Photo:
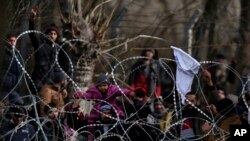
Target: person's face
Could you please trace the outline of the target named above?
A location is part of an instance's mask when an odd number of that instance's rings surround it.
[[[12,119],[15,125],[18,125],[23,122],[21,121],[24,121],[24,115],[20,115],[14,114],[12,115]]]
[[[9,45],[11,45],[11,47],[16,46],[16,37],[10,37],[8,40]]]
[[[58,118],[59,112],[57,108],[51,108],[48,112],[48,116],[50,119],[55,120]]]
[[[101,83],[103,84],[99,84],[98,87],[99,91],[102,93],[107,93],[108,88],[108,84],[106,83]]]
[[[146,50],[146,56],[149,60],[153,59],[154,53],[152,51],[148,50],[147,52]]]
[[[195,95],[192,95],[188,94],[187,96],[186,94],[186,99],[190,101],[193,105],[197,105],[198,102]],[[189,103],[188,106],[187,104],[188,108],[192,108],[192,107]]]
[[[101,120],[103,121],[107,121],[111,119],[110,117],[112,116],[111,111],[109,110],[105,110],[101,112]]]
[[[218,96],[218,100],[224,99],[225,98],[225,94],[223,90],[218,90],[217,92]]]
[[[52,30],[48,33],[50,39],[51,39],[54,43],[58,37],[58,35],[56,31]]]
[[[61,87],[66,87],[68,83],[68,80],[67,79],[60,82]]]
[[[155,111],[159,113],[163,112],[164,110],[164,106],[162,102],[158,102],[154,104]]]

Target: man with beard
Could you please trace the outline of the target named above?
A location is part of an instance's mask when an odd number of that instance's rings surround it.
[[[150,113],[147,117],[147,122],[151,124],[153,124],[158,128],[160,129],[160,121],[163,115],[166,111],[166,109],[164,105],[163,106],[163,101],[161,97],[159,97],[155,99],[150,108],[151,110],[151,115]]]
[[[110,140],[115,141],[119,141],[121,140],[119,136],[119,135],[123,135],[118,132],[122,130],[121,129],[120,127],[119,129],[117,125],[120,125],[115,123],[118,122],[114,119],[115,115],[115,112],[113,111],[111,106],[107,104],[104,104],[100,109],[100,119],[95,123],[98,125],[95,130],[94,135],[97,140],[108,141]]]
[[[161,134],[164,134],[162,133],[161,132],[160,124],[162,124],[162,122],[166,122],[167,121],[163,121],[162,118],[165,114],[167,111],[163,103],[163,99],[160,97],[159,97],[155,99],[151,105],[150,110],[151,108],[151,112],[147,117],[147,123],[151,124],[153,126],[151,127],[156,127],[154,128],[149,128],[150,126],[146,127],[149,129],[149,133],[151,133],[151,137],[155,140],[159,140],[161,138]]]
[[[203,117],[199,110],[197,109],[203,110],[206,108],[201,107],[200,102],[200,100],[197,94],[198,93],[190,92],[185,95],[186,99],[188,102],[185,106],[182,112],[183,119],[184,119],[182,124],[181,126],[181,130],[180,135],[182,139],[186,140],[195,139],[199,138],[203,136],[203,134],[200,129],[202,122],[203,121],[198,119],[205,119],[204,115]]]

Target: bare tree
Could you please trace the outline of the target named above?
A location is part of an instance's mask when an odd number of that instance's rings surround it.
[[[186,47],[187,36],[185,32],[190,29],[186,29],[188,22],[193,23],[190,27],[193,31],[192,45],[194,56],[198,58],[211,59],[217,51],[224,47],[231,48],[230,45],[235,38],[235,30],[238,25],[236,14],[234,18],[230,14],[239,12],[240,7],[229,8],[236,2],[232,0],[214,0],[198,2],[190,0],[171,1],[133,0],[129,1],[121,0],[97,0],[93,1],[85,0],[68,0],[48,1],[36,0],[31,2],[27,1],[14,2],[10,0],[10,10],[14,15],[10,25],[14,29],[21,27],[18,25],[23,25],[19,31],[23,31],[27,30],[27,20],[20,20],[28,16],[31,8],[35,6],[39,8],[40,14],[39,21],[40,25],[39,29],[43,30],[50,22],[54,22],[62,27],[62,32],[66,42],[71,46],[70,50],[74,59],[72,68],[74,73],[73,78],[75,86],[84,90],[92,83],[92,79],[98,65],[98,67],[104,70],[108,70],[112,69],[113,61],[126,58],[139,53],[134,47],[144,47],[155,48],[165,50],[159,53],[164,57],[169,57],[170,53],[169,46],[174,45],[181,47]],[[202,12],[192,22],[192,17],[197,9]],[[149,37],[159,37],[163,40],[156,40],[156,38],[147,38]],[[233,25],[233,30],[229,31]],[[227,17],[226,21],[223,17]],[[110,55],[105,55],[107,53]]]
[[[109,42],[107,42],[105,36],[106,36],[116,12],[122,1],[119,0],[114,2],[114,6],[109,14],[105,12],[105,4],[112,1],[105,1],[101,0],[95,1],[69,0],[67,1],[61,1],[60,4],[62,16],[62,22],[64,29],[64,35],[69,39],[76,39],[76,46],[72,46],[74,49],[76,54],[80,55],[74,66],[74,80],[78,86],[76,86],[84,90],[85,90],[91,85],[96,63],[97,54],[100,52],[100,48],[105,49],[105,47],[109,45]]]

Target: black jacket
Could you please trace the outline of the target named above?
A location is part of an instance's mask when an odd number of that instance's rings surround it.
[[[3,90],[6,92],[8,92],[14,88],[17,84],[20,78],[22,73],[21,64],[23,64],[21,58],[20,52],[16,49],[14,48],[13,50],[11,47],[7,46],[5,49],[4,61],[4,65],[3,65],[5,72],[3,79]]]
[[[59,48],[59,45],[57,44],[53,45],[53,44],[50,40],[43,36],[38,36],[40,35],[35,33],[31,33],[29,34],[31,41],[32,45],[34,48],[34,52],[35,64],[34,69],[32,73],[32,79],[35,84],[37,89],[40,90],[41,87],[46,83],[51,81],[49,77],[53,76],[53,72],[56,67],[58,67],[56,64],[56,54]],[[35,30],[34,21],[30,20],[29,25],[29,30]]]

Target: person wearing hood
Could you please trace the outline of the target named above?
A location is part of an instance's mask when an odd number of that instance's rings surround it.
[[[158,98],[156,98],[152,104],[150,108],[151,110],[151,115],[150,113],[147,117],[147,121],[148,123],[157,125],[158,128],[160,128],[159,125],[160,127],[159,123],[160,125],[160,121],[163,115],[166,111],[166,109],[163,103],[163,99],[160,97]]]
[[[93,109],[100,109],[101,106],[103,102],[104,101],[110,104],[115,110],[116,111],[119,118],[125,118],[125,114],[122,106],[117,105],[117,97],[124,95],[129,96],[133,96],[134,94],[134,92],[129,89],[126,89],[120,88],[116,85],[110,83],[110,82],[105,74],[101,73],[97,79],[96,83],[90,88],[85,92],[79,91],[78,91],[73,95],[77,98],[82,98],[88,100],[95,100],[96,102]],[[94,110],[93,110],[90,112],[89,119],[96,121],[98,119],[99,115],[98,111]]]
[[[155,139],[153,140],[161,140],[159,139],[163,137],[163,132],[161,132],[161,127],[160,127],[163,122],[167,122],[162,120],[163,116],[168,112],[164,105],[164,102],[162,98],[160,97],[157,98],[152,102],[150,107],[151,111],[151,112],[152,113],[148,114],[147,119],[147,123],[148,123],[154,127],[156,128],[149,128],[150,126],[144,128],[148,129],[148,132],[151,133],[151,137]]]
[[[123,134],[119,131],[121,131],[121,127],[118,126],[121,124],[116,124],[117,121],[114,119],[112,118],[116,116],[115,115],[114,111],[113,111],[111,106],[107,104],[105,104],[101,106],[99,110],[100,110],[100,114],[99,120],[96,121],[96,124],[100,125],[96,127],[94,134],[96,140],[102,138],[102,141],[111,141],[109,140],[116,141],[120,141],[120,137],[115,135],[119,135]],[[118,133],[120,132],[121,134]]]
[[[134,92],[129,89],[124,89],[120,88],[116,85],[110,83],[107,76],[105,74],[101,73],[97,79],[96,83],[90,88],[85,92],[79,91],[78,91],[74,94],[75,98],[82,98],[88,100],[93,100],[96,102],[88,117],[88,124],[92,124],[96,122],[99,118],[99,111],[95,109],[100,109],[100,108],[104,102],[110,104],[108,105],[112,106],[116,114],[115,118],[124,119],[125,117],[124,107],[121,106],[123,105],[118,105],[117,102],[117,98],[120,96],[133,96],[134,94]],[[90,129],[90,131],[94,130],[95,129]],[[91,140],[91,139],[92,138],[88,139]]]

